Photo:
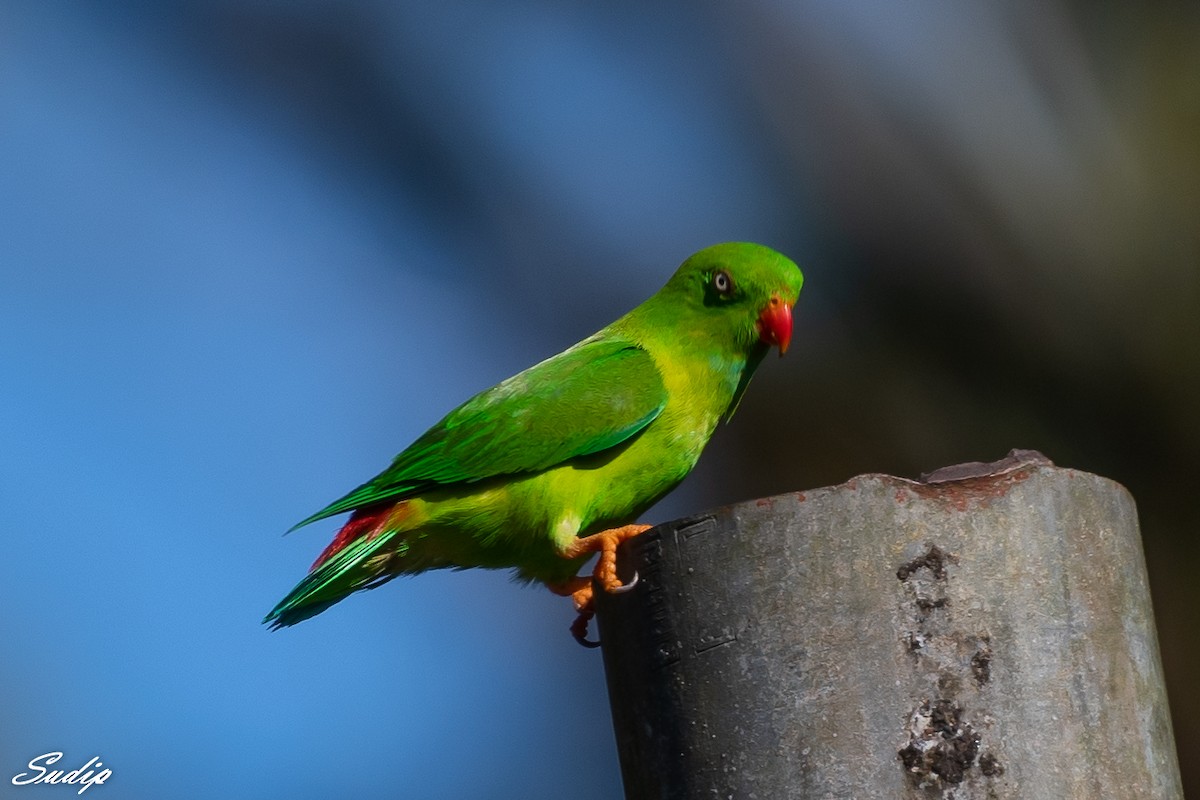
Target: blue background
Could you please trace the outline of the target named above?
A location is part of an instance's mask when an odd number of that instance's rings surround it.
[[[621,790],[599,655],[571,642],[569,603],[491,572],[433,573],[354,598],[296,628],[270,634],[258,621],[300,577],[337,527],[331,520],[281,539],[281,531],[381,469],[395,453],[461,400],[592,332],[651,294],[687,254],[719,240],[759,240],[792,255],[807,271],[791,354],[765,362],[733,426],[720,431],[695,474],[646,518],[657,522],[736,500],[840,482],[859,472],[915,473],[1024,446],[1127,483],[1139,501],[1182,762],[1193,789],[1200,741],[1197,636],[1195,467],[1200,450],[1200,58],[1194,45],[1200,16],[1155,5],[748,2],[739,4],[486,2],[9,2],[0,7],[0,634],[0,797],[66,796],[73,791],[9,785],[32,756],[62,749],[68,769],[98,754],[115,776],[87,795],[128,798],[305,797],[614,798]]]

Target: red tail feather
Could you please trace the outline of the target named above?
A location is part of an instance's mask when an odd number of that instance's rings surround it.
[[[356,510],[328,546],[322,552],[310,568],[311,573],[348,545],[363,536],[370,538],[378,534],[382,528],[382,524],[396,507],[389,505],[377,506]]]

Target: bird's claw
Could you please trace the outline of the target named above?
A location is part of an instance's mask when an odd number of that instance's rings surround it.
[[[595,648],[601,645],[600,641],[595,641],[587,639],[588,625],[595,613],[591,611],[581,611],[570,627],[571,632],[576,641],[582,646],[589,648]]]
[[[579,613],[570,628],[572,635],[579,644],[588,648],[595,648],[601,646],[601,641],[591,640],[587,638],[589,624],[595,613],[593,606],[594,601],[591,589],[591,582],[589,581],[585,590],[578,596],[577,607]],[[635,572],[633,578],[627,583],[606,589],[611,594],[624,594],[635,588],[639,580],[639,574]]]
[[[611,594],[623,594],[628,592],[635,588],[639,581],[639,575],[635,570],[633,577],[629,582],[606,589]]]

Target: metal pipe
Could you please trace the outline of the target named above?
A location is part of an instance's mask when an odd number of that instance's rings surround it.
[[[627,595],[597,596],[598,622],[627,800],[952,797],[957,798],[1182,798],[1134,501],[1121,485],[1101,477],[1055,466],[1033,451],[1016,451],[1000,462],[942,469],[918,482],[885,475],[863,475],[838,486],[752,501],[660,526],[625,544],[618,558],[626,580],[636,568],[641,584]]]

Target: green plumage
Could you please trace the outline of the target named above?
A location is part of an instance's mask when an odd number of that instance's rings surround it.
[[[265,619],[277,626],[295,624],[357,590],[432,568],[515,568],[517,578],[556,584],[572,578],[587,557],[567,559],[561,553],[576,538],[631,521],[679,483],[692,468],[719,420],[731,416],[755,368],[770,348],[764,340],[762,315],[771,302],[787,304],[790,336],[790,309],[803,285],[800,270],[785,257],[758,244],[732,243],[707,248],[688,259],[659,292],[617,321],[578,344],[473,397],[445,417],[400,454],[384,472],[295,526],[350,511],[355,513],[310,573]]]
[[[613,447],[641,430],[661,412],[667,399],[659,372],[647,352],[627,342],[593,337],[473,397],[445,417],[394,459],[392,465],[377,477],[294,527],[385,500],[400,500],[438,484],[474,483],[490,477],[540,471],[572,459]]]

